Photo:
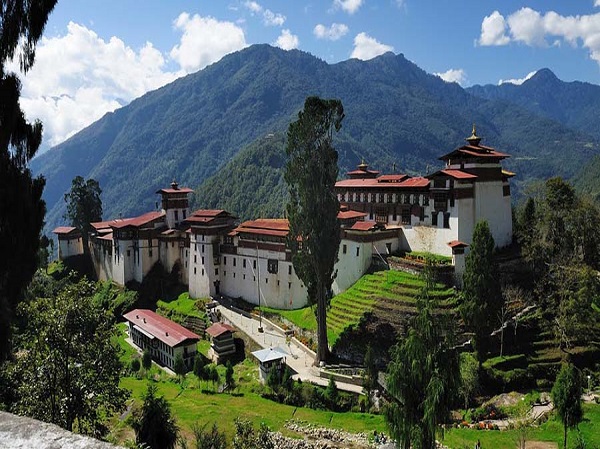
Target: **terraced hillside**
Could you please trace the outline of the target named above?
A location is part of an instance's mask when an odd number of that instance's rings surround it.
[[[404,332],[409,319],[416,311],[416,299],[424,283],[418,276],[402,272],[390,270],[365,275],[349,289],[333,298],[327,317],[329,343],[333,346],[335,352],[343,358],[361,363],[365,348],[364,341],[370,341],[374,338],[384,340],[373,344],[385,352],[395,342],[398,334]],[[279,316],[301,329],[312,332],[317,328],[313,311],[308,307],[300,310],[286,311],[265,308],[261,310],[274,317]],[[438,307],[442,310],[453,310],[455,303],[453,289],[437,283],[431,294],[439,301]],[[356,355],[350,356],[346,354],[349,343],[353,348],[355,338],[362,339],[362,344],[355,348]]]

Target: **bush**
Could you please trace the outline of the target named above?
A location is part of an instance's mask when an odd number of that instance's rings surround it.
[[[148,350],[144,350],[142,356],[142,364],[143,368],[147,370],[151,368],[152,363],[152,359],[149,351]]]
[[[137,373],[140,369],[141,366],[139,358],[138,359],[137,357],[132,359],[130,364],[130,368],[133,373]]]

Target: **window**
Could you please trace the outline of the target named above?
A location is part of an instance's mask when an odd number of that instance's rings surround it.
[[[204,253],[204,245],[202,245],[201,248],[202,253]]]
[[[291,282],[288,282],[288,289],[291,289]]]
[[[204,266],[205,261],[204,256],[202,256],[201,258],[201,262]]]
[[[437,226],[438,222],[438,213],[437,211],[433,211],[432,214],[432,226]]]
[[[443,227],[446,228],[450,228],[449,221],[450,217],[450,213],[449,212],[445,212],[447,213],[444,213],[444,218]]]
[[[246,259],[243,259],[243,268],[246,268]]]
[[[201,273],[203,277],[205,273],[204,274],[204,269],[203,270],[202,268]]]
[[[402,211],[402,224],[409,224],[411,223],[410,218],[410,209],[406,208],[403,208]]]
[[[233,273],[233,278],[237,277],[236,276],[236,274],[234,271]]]
[[[268,259],[267,267],[267,271],[272,274],[277,274],[278,270],[278,260],[276,259]]]
[[[236,267],[236,260],[237,260],[234,256],[233,261],[233,267]]]
[[[226,271],[224,271],[223,274],[224,277],[226,277]]]
[[[152,248],[149,248],[149,257],[151,258],[153,257],[153,253]]]
[[[450,196],[450,207],[454,207],[455,205],[455,197],[453,193],[451,191]]]
[[[347,245],[345,244],[343,244],[342,249],[343,254],[346,254],[347,252]]]
[[[198,256],[194,255],[194,263],[197,263],[197,257]]]
[[[223,265],[227,265],[227,259],[225,255],[223,258]]]
[[[172,242],[172,249],[174,247],[174,243],[176,242],[172,241],[171,244]]]
[[[256,269],[256,260],[253,260],[253,269]]]
[[[360,247],[357,246],[356,249],[356,257],[359,257],[360,251]]]
[[[291,263],[288,267],[288,275],[292,275],[292,270],[293,268]]]
[[[185,208],[182,212],[183,216],[183,219],[186,219],[186,212]]]
[[[218,268],[215,268],[215,276],[218,276]]]
[[[196,273],[196,267],[194,267],[194,276]]]
[[[130,257],[130,250],[127,250],[127,257]]]
[[[178,210],[175,210],[174,213],[175,217],[175,221],[179,221],[179,215]]]
[[[243,275],[243,280],[247,279],[246,278],[246,276],[244,273]]]
[[[268,284],[268,278],[265,278],[265,284]]]

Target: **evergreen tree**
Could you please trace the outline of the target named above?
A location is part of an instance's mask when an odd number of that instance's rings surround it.
[[[563,425],[564,431],[563,449],[567,449],[567,429],[576,427],[583,418],[583,411],[581,403],[581,398],[583,390],[580,371],[573,365],[568,363],[563,364],[554,384],[552,391],[552,396],[555,409]]]
[[[152,362],[152,358],[150,352],[146,349],[145,349],[142,354],[142,365],[145,370],[149,370],[151,368]]]
[[[187,370],[185,363],[181,354],[179,352],[175,358],[173,368],[174,366],[174,371],[177,376],[178,376],[180,382],[182,382]]]
[[[226,366],[225,379],[226,386],[228,390],[232,390],[235,386],[234,377],[234,370],[230,360],[227,360]]]
[[[136,442],[138,445],[145,444],[152,449],[174,449],[178,438],[179,430],[169,404],[165,398],[161,396],[157,396],[157,387],[149,382],[147,390],[143,398],[144,401],[142,407],[134,413],[132,425],[136,435]]]
[[[339,396],[339,391],[333,377],[330,377],[328,384],[325,391],[325,397],[328,402],[330,409],[335,410],[337,409]]]
[[[344,117],[342,102],[338,100],[326,100],[316,97],[308,97],[305,102],[303,111],[299,112],[298,120],[290,124],[288,130],[286,152],[288,156],[284,178],[288,186],[290,198],[286,208],[290,228],[288,240],[295,272],[307,288],[309,305],[316,305],[317,331],[317,347],[316,362],[326,361],[329,351],[327,337],[326,314],[332,294],[331,285],[335,277],[334,268],[337,257],[340,240],[340,227],[337,217],[339,205],[334,189],[338,174],[338,154],[332,144],[333,133],[339,131]]]
[[[372,346],[368,343],[363,363],[364,367],[363,385],[367,399],[368,403],[371,404],[371,395],[373,391],[377,388],[378,377],[378,371],[377,367],[375,363]]]
[[[203,379],[204,365],[205,367],[203,356],[199,353],[197,353],[194,359],[193,372],[199,379]]]
[[[64,199],[67,204],[67,210],[64,218],[69,220],[72,226],[76,227],[81,231],[82,235],[84,250],[87,254],[89,250],[88,242],[92,227],[90,223],[97,222],[102,220],[102,202],[100,196],[102,192],[98,182],[93,179],[84,180],[81,176],[76,176],[72,181],[72,185],[70,191],[64,195]]]
[[[495,245],[487,222],[481,221],[476,224],[469,253],[466,258],[465,271],[463,277],[462,303],[460,309],[467,329],[474,333],[473,345],[477,353],[478,359],[481,364],[489,348],[490,336],[503,303],[503,299],[497,275],[497,270],[493,257]]]
[[[435,448],[435,433],[438,425],[448,420],[452,405],[460,383],[459,358],[453,347],[452,325],[441,316],[433,313],[434,307],[434,300],[428,296],[433,280],[427,275],[426,284],[417,301],[417,314],[412,320],[410,329],[405,339],[399,342],[392,351],[392,360],[388,366],[387,387],[392,399],[384,411],[386,420],[391,434],[396,440],[401,448],[431,449]]]
[[[0,241],[3,255],[0,259],[0,362],[7,359],[11,352],[11,324],[17,304],[22,300],[23,292],[36,270],[40,236],[45,213],[45,205],[42,196],[45,181],[41,176],[34,179],[27,165],[36,153],[42,141],[42,125],[38,120],[33,124],[27,122],[19,102],[21,84],[16,74],[9,72],[6,66],[14,57],[19,60],[21,69],[25,74],[34,64],[36,43],[41,37],[49,15],[57,0],[45,0],[33,1],[17,0],[11,1],[3,0],[0,4],[0,195]]]

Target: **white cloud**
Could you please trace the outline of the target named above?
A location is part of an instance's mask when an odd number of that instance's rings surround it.
[[[257,2],[253,1],[246,1],[244,4],[244,6],[252,12],[254,13],[258,13],[262,11],[262,8]]]
[[[523,78],[517,79],[509,79],[505,80],[501,79],[499,80],[498,85],[504,84],[507,83],[518,85],[520,85],[534,76],[537,72],[538,71],[533,71],[529,73]]]
[[[351,54],[351,58],[355,58],[363,60],[368,60],[387,52],[395,50],[392,46],[386,45],[379,42],[362,31],[354,38],[354,48]]]
[[[361,6],[364,0],[334,0],[334,8],[340,8],[346,12],[350,14],[354,14]]]
[[[550,45],[559,47],[564,41],[575,48],[579,46],[586,48],[589,52],[590,58],[600,64],[600,13],[586,15],[564,16],[552,11],[543,14],[530,8],[524,7],[505,18],[496,11],[484,19],[482,26],[482,33],[478,43],[482,45],[504,45],[511,41],[517,42],[530,46],[549,47]],[[595,6],[600,6],[600,0],[595,0]],[[508,31],[510,38],[504,32]]]
[[[348,33],[349,28],[344,24],[333,23],[329,28],[321,24],[316,25],[313,31],[314,34],[317,38],[335,41],[339,39]]]
[[[264,9],[260,4],[254,1],[245,1],[244,6],[254,14],[258,14],[262,13],[264,24],[268,26],[283,26],[286,20],[285,16],[279,13],[275,13],[268,9]]]
[[[175,29],[183,32],[180,43],[172,48],[169,55],[188,73],[199,70],[220,59],[225,55],[244,48],[247,46],[243,29],[231,22],[218,20],[209,16],[203,17],[196,14],[192,16],[184,12],[174,22]]]
[[[439,73],[434,74],[439,77],[446,82],[451,83],[457,83],[462,86],[467,80],[466,73],[463,69],[450,69],[445,72]]]
[[[36,62],[32,69],[22,80],[22,95],[20,101],[29,120],[40,118],[44,124],[44,145],[56,145],[103,116],[107,112],[114,110],[148,91],[169,83],[182,74],[164,70],[165,60],[162,54],[149,43],[137,52],[125,45],[123,41],[115,37],[106,41],[84,26],[72,22],[67,26],[67,35],[51,38],[42,38],[36,50]]]
[[[281,26],[285,23],[286,17],[283,15],[278,13],[274,13],[270,10],[268,9],[264,11],[263,16],[264,22],[266,25],[275,26]]]
[[[284,50],[290,50],[298,48],[299,42],[298,36],[291,34],[290,29],[283,29],[280,35],[277,39],[274,45],[283,49]]]
[[[510,43],[510,38],[505,35],[506,27],[506,23],[504,18],[498,11],[494,11],[493,13],[483,19],[481,27],[481,33],[478,43],[483,46],[504,45]]]

